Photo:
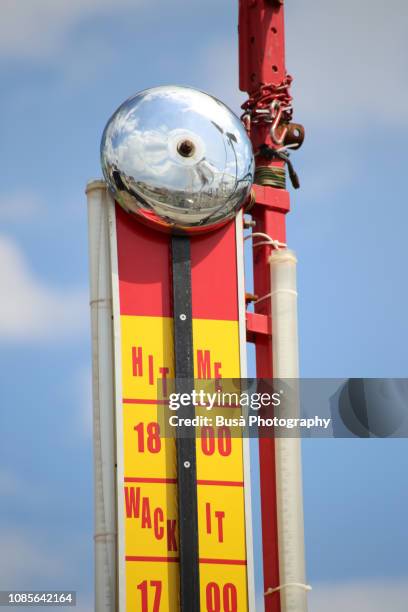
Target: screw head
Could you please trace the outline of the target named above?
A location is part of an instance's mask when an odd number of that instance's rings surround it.
[[[184,314],[180,314],[179,318],[181,319],[179,320],[185,321],[187,318],[188,317]]]
[[[189,461],[185,461],[184,463],[184,467],[186,468],[190,468],[190,464],[191,465]]]

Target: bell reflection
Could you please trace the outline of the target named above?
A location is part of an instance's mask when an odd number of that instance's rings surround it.
[[[101,160],[104,176],[118,203],[128,211],[164,229],[184,231],[202,231],[214,228],[234,217],[249,195],[253,180],[254,162],[251,143],[241,122],[225,105],[211,96],[197,90],[176,86],[164,86],[143,91],[123,103],[110,119],[104,131],[101,146]]]

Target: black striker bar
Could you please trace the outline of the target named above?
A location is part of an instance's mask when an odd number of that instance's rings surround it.
[[[181,612],[199,612],[200,608],[198,531],[196,457],[195,437],[186,437],[186,433],[181,426],[178,430],[177,442],[178,502],[179,524],[180,588],[180,602]],[[173,313],[174,321],[174,337],[176,393],[190,393],[194,386],[193,332],[192,325],[192,304],[190,239],[185,236],[172,236]],[[180,407],[177,414],[183,418],[193,418],[195,414],[194,405]]]

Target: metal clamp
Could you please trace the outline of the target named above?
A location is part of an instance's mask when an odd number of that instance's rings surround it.
[[[275,145],[283,145],[288,131],[288,126],[283,126],[279,136],[277,131],[281,124],[282,118],[283,109],[279,100],[276,99],[272,101],[270,108],[270,112],[272,120],[272,125],[270,130],[270,134],[272,141]]]

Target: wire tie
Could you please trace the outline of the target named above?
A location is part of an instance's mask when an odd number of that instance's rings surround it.
[[[304,584],[300,583],[287,583],[274,588],[270,587],[264,594],[264,596],[270,595],[283,589],[290,587],[296,587],[304,589],[306,591],[311,591],[312,587],[309,585]]]

